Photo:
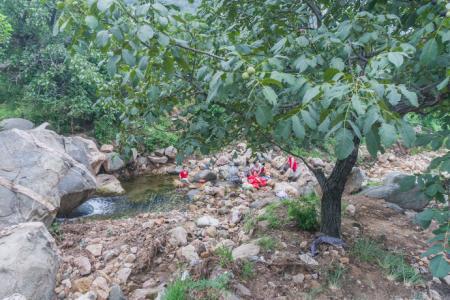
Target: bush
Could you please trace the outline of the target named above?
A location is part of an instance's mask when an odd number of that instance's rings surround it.
[[[313,231],[317,229],[319,225],[318,215],[317,208],[318,198],[313,194],[312,194],[299,199],[286,202],[288,209],[288,215],[291,220],[295,221],[300,229],[308,231]]]
[[[221,275],[214,279],[202,279],[196,281],[190,278],[184,280],[178,279],[168,285],[165,293],[162,299],[169,300],[179,300],[196,299],[200,299],[192,294],[199,293],[206,294],[206,297],[201,299],[214,299],[219,297],[219,292],[227,289],[230,279],[229,273],[226,273]]]

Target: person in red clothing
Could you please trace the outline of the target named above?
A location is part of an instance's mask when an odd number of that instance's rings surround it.
[[[293,170],[293,172],[296,172],[298,167],[298,164],[296,160],[291,156],[289,157],[288,158],[288,164],[289,168]]]
[[[179,176],[180,181],[184,183],[188,183],[189,182],[188,179],[188,175],[189,175],[187,170],[184,169],[180,171]]]

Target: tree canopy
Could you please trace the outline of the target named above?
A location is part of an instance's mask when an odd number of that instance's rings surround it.
[[[135,128],[154,121],[159,114],[169,113],[175,106],[181,111],[175,123],[184,135],[179,147],[186,155],[198,150],[205,153],[239,139],[246,139],[255,149],[275,144],[289,151],[301,146],[306,140],[320,143],[332,139],[337,160],[333,172],[327,177],[322,171],[311,167],[325,193],[322,199],[322,223],[329,219],[329,224],[322,224],[322,233],[340,236],[340,199],[345,181],[355,163],[360,143],[365,143],[373,156],[391,146],[399,139],[407,146],[416,144],[416,134],[407,117],[408,112],[448,114],[449,102],[450,20],[446,15],[450,8],[446,1],[399,1],[389,0],[345,1],[312,0],[222,1],[203,0],[194,14],[181,12],[177,6],[156,1],[124,0],[67,0],[57,5],[63,11],[54,29],[54,34],[64,30],[71,38],[74,50],[84,53],[95,48],[103,53],[102,65],[112,78],[101,87],[102,104],[120,111],[122,121],[129,128]],[[448,154],[433,166],[440,170],[423,182],[424,188],[433,187],[429,195],[442,200],[448,186],[449,159]],[[421,144],[431,143],[435,149],[449,146],[448,125],[438,134],[442,138],[422,137]],[[448,224],[444,217],[442,245],[439,265],[445,265],[445,252],[448,246]],[[131,145],[135,139],[131,131],[122,138]]]

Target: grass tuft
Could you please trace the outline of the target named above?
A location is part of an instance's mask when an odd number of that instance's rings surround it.
[[[263,250],[268,251],[274,251],[277,246],[278,243],[277,242],[274,238],[267,236],[266,236],[259,239],[258,240],[258,244]]]
[[[231,264],[233,260],[231,248],[230,250],[228,247],[222,246],[215,250],[215,254],[219,257],[219,263],[222,268],[225,268]]]

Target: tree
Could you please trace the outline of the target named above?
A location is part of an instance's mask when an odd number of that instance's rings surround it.
[[[247,139],[256,149],[275,144],[288,151],[300,147],[306,137],[318,141],[335,140],[336,165],[330,175],[310,165],[301,157],[315,175],[323,191],[321,210],[321,233],[340,238],[341,198],[345,183],[357,159],[359,145],[364,142],[373,156],[394,144],[399,137],[406,146],[412,146],[416,139],[414,130],[407,121],[405,114],[445,103],[448,99],[450,20],[441,15],[446,13],[445,1],[399,1],[387,0],[353,1],[306,0],[296,1],[281,0],[255,1],[203,1],[195,15],[182,13],[174,5],[164,5],[157,1],[121,0],[69,1],[59,4],[64,11],[56,29],[71,32],[74,45],[99,48],[110,57],[104,62],[115,79],[105,92],[123,110],[123,119],[130,127],[142,120],[152,121],[152,117],[177,106],[183,108],[177,124],[183,133],[181,148],[187,155],[196,150],[208,152],[238,139]]]

